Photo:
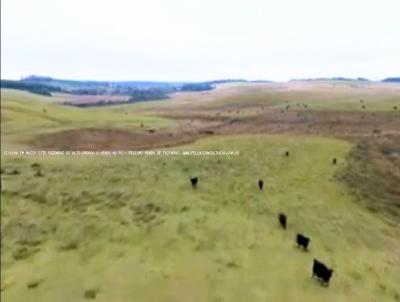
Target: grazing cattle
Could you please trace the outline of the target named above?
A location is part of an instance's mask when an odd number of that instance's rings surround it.
[[[289,157],[289,151],[286,151],[285,154],[286,157]]]
[[[31,166],[31,168],[36,169],[40,168],[40,164],[38,163],[32,163]]]
[[[362,105],[362,108],[365,109],[367,107],[364,105]]]
[[[335,158],[332,159],[332,164],[335,165],[337,164],[337,159]]]
[[[197,188],[198,181],[198,177],[191,177],[190,179],[192,187],[195,188]]]
[[[397,106],[394,106],[393,109],[396,110],[397,110]]]
[[[16,169],[14,169],[7,174],[12,175],[19,175],[20,173],[20,171]]]
[[[297,246],[300,247],[301,247],[306,251],[307,251],[310,240],[310,238],[303,235],[299,233],[298,233],[296,237]]]
[[[204,134],[213,135],[214,133],[214,131],[212,130],[201,130],[200,129],[199,134]]]
[[[360,101],[360,103],[363,103],[364,102],[362,98]]]
[[[281,213],[279,215],[279,222],[282,228],[285,229],[287,228],[287,218],[285,214]]]
[[[263,190],[263,188],[264,182],[261,178],[258,182],[259,189],[262,190]]]
[[[334,270],[329,268],[323,263],[314,258],[313,263],[312,273],[312,277],[316,277],[320,280],[322,285],[324,285],[328,286],[329,284],[330,279]]]

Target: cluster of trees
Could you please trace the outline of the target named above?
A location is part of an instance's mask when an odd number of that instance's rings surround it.
[[[170,89],[152,88],[148,88],[150,89],[131,89],[128,94],[130,97],[128,102],[148,101],[153,100],[160,100],[169,98]]]
[[[176,91],[176,89],[171,87],[145,87],[147,88],[141,87],[128,87],[116,86],[111,89],[110,92],[113,95],[131,95],[133,96],[143,94],[158,94],[162,92],[166,94],[172,93],[172,92]]]
[[[214,87],[209,83],[207,82],[203,82],[205,83],[190,83],[182,85],[182,86],[180,89],[180,91],[205,91],[214,89]]]
[[[7,80],[1,80],[1,88],[7,88],[20,90],[24,90],[29,92],[47,96],[51,96],[52,91],[53,92],[62,92],[62,89],[58,87],[55,87],[42,84],[32,83],[19,81]]]
[[[65,105],[69,105],[77,107],[84,107],[82,108],[89,107],[96,107],[113,105],[117,105],[129,103],[126,101],[121,101],[117,102],[109,100],[110,101],[104,100],[102,100],[100,101],[95,102],[91,103],[80,103],[74,104],[70,102],[66,102],[62,103]]]
[[[129,102],[145,101],[154,100],[158,100],[165,99],[169,97],[169,93],[173,92],[175,90],[168,88],[149,88],[143,89],[128,87],[117,87],[112,89],[96,88],[78,89],[69,91],[70,94],[81,95],[120,95],[129,96]]]
[[[101,88],[87,88],[85,89],[77,89],[69,91],[70,94],[81,95],[103,95],[107,93],[107,89]]]
[[[290,81],[370,81],[369,79],[361,77],[355,78],[340,77],[336,77],[328,78],[323,77],[321,78],[314,78],[298,79],[294,79]]]
[[[400,83],[400,77],[389,77],[391,78],[387,78],[382,81],[383,82],[389,82]]]

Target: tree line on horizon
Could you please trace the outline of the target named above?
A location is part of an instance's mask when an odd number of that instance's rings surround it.
[[[99,82],[98,86],[92,84],[88,87],[84,81],[80,87],[75,82],[73,87],[58,86],[47,78],[44,80],[37,81],[33,80],[21,80],[17,81],[13,80],[1,80],[1,88],[5,88],[21,90],[45,96],[50,96],[54,93],[64,93],[76,95],[118,95],[129,96],[129,102],[167,99],[171,93],[181,91],[196,91],[211,90],[215,88],[209,83],[187,83],[176,87],[171,85],[169,86],[162,82],[158,87],[155,82],[154,87],[141,87],[115,84],[112,86],[105,85],[105,82]]]
[[[54,79],[50,77],[32,76],[19,80],[1,80],[1,88],[7,88],[27,91],[33,93],[46,96],[50,96],[54,93],[66,93],[76,95],[120,95],[129,97],[129,102],[133,102],[168,99],[171,93],[178,92],[190,92],[209,91],[214,89],[215,85],[232,82],[269,82],[267,81],[249,81],[242,79],[227,79],[203,82],[182,83],[166,82],[139,82],[141,81],[131,82],[127,81],[123,82],[86,81],[64,80]],[[368,79],[360,77],[356,79],[341,77],[336,77],[332,78],[302,79],[307,81],[318,80],[347,81],[369,81]],[[390,77],[381,81],[387,83],[400,83],[400,77]]]

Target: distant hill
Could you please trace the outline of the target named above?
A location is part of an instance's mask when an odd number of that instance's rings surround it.
[[[252,82],[242,79],[223,79],[204,82],[174,82],[152,81],[104,81],[56,79],[51,77],[45,76],[32,75],[17,81],[13,80],[1,80],[1,88],[8,88],[28,91],[33,93],[51,96],[52,92],[68,93],[78,95],[117,95],[130,96],[132,100],[139,101],[161,99],[166,99],[170,93],[180,91],[203,91],[215,89],[215,85],[220,84],[234,82]],[[256,82],[267,82],[265,81],[253,81]]]
[[[142,101],[164,99],[168,98],[168,94],[179,90],[186,83],[180,82],[169,82],[147,81],[82,81],[76,80],[56,79],[51,77],[32,75],[17,81],[13,80],[1,80],[1,88],[8,88],[27,91],[38,94],[50,96],[53,92],[66,93],[77,95],[118,95],[129,96],[131,101]]]
[[[182,87],[178,89],[181,91],[204,91],[211,90],[215,88],[215,85],[221,84],[232,83],[263,83],[272,82],[270,81],[262,80],[250,81],[243,79],[223,79],[221,80],[217,80],[204,82],[196,83],[189,83],[182,85]]]
[[[214,89],[214,86],[207,82],[203,82],[205,83],[193,83],[185,84],[178,90],[183,91],[205,91]]]
[[[400,83],[400,77],[391,77],[387,78],[381,81],[383,82],[398,83]]]
[[[22,79],[20,82],[41,84],[59,87],[66,90],[82,89],[95,88],[127,88],[127,87],[140,89],[157,88],[174,88],[182,86],[185,83],[181,82],[172,82],[150,81],[95,81],[89,80],[87,81],[59,79],[43,76],[32,75]]]
[[[369,79],[361,77],[355,78],[340,77],[336,77],[326,78],[323,77],[319,78],[313,78],[297,79],[293,79],[289,81],[370,81]]]
[[[45,76],[32,75],[27,77],[20,80],[21,82],[43,84],[48,85],[55,86],[67,89],[75,89],[79,86],[79,89],[92,88],[127,88],[127,87],[140,89],[157,88],[175,88],[179,89],[186,85],[212,85],[228,83],[239,82],[270,82],[265,80],[250,81],[243,79],[221,79],[209,81],[199,82],[175,82],[153,81],[94,81],[90,80],[86,81],[75,80],[57,79]]]

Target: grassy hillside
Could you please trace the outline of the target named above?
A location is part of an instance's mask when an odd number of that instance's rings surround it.
[[[393,106],[398,106],[397,112],[400,111],[400,85],[395,84],[346,82],[288,82],[290,83],[230,84],[220,85],[217,89],[210,92],[196,93],[178,93],[168,102],[153,102],[146,104],[140,104],[137,108],[160,110],[170,110],[175,107],[184,110],[195,110],[200,113],[204,110],[206,112],[218,110],[226,114],[228,110],[241,110],[256,109],[262,106],[273,108],[284,108],[289,104],[292,109],[305,110],[303,104],[307,104],[307,110],[330,111],[363,111],[394,112]],[[253,114],[251,110],[246,113]]]
[[[3,175],[2,208],[3,263],[2,298],[7,301],[85,301],[85,295],[96,293],[96,301],[359,301],[395,301],[400,299],[399,230],[391,227],[359,205],[335,179],[334,175],[346,165],[345,158],[350,148],[350,144],[337,140],[312,137],[264,136],[238,136],[203,140],[185,149],[208,150],[224,149],[239,150],[241,155],[230,157],[154,157],[73,158],[51,157],[24,158],[2,157],[2,165],[7,171],[18,170],[20,175]],[[335,273],[329,288],[323,288],[310,277],[313,256],[334,267]],[[312,237],[310,253],[305,253],[295,248],[294,239],[296,232],[302,232]],[[288,215],[289,228],[285,232],[278,227],[277,215],[281,210]],[[189,175],[199,175],[199,190],[193,190],[189,183]],[[44,177],[35,177],[31,163],[40,163]],[[257,179],[263,177],[267,185],[263,193],[257,189]],[[337,166],[330,165],[333,156],[340,160]],[[287,149],[291,152],[289,159],[282,155]]]
[[[34,135],[69,129],[76,129],[88,127],[108,127],[112,126],[128,128],[139,128],[141,123],[148,127],[160,127],[166,125],[171,122],[165,119],[131,111],[122,110],[118,108],[109,107],[105,108],[91,108],[83,109],[56,104],[57,98],[48,97],[36,95],[26,92],[14,90],[1,89],[1,115],[2,125],[1,130],[3,147],[5,146],[10,147],[18,145],[21,141]]]

